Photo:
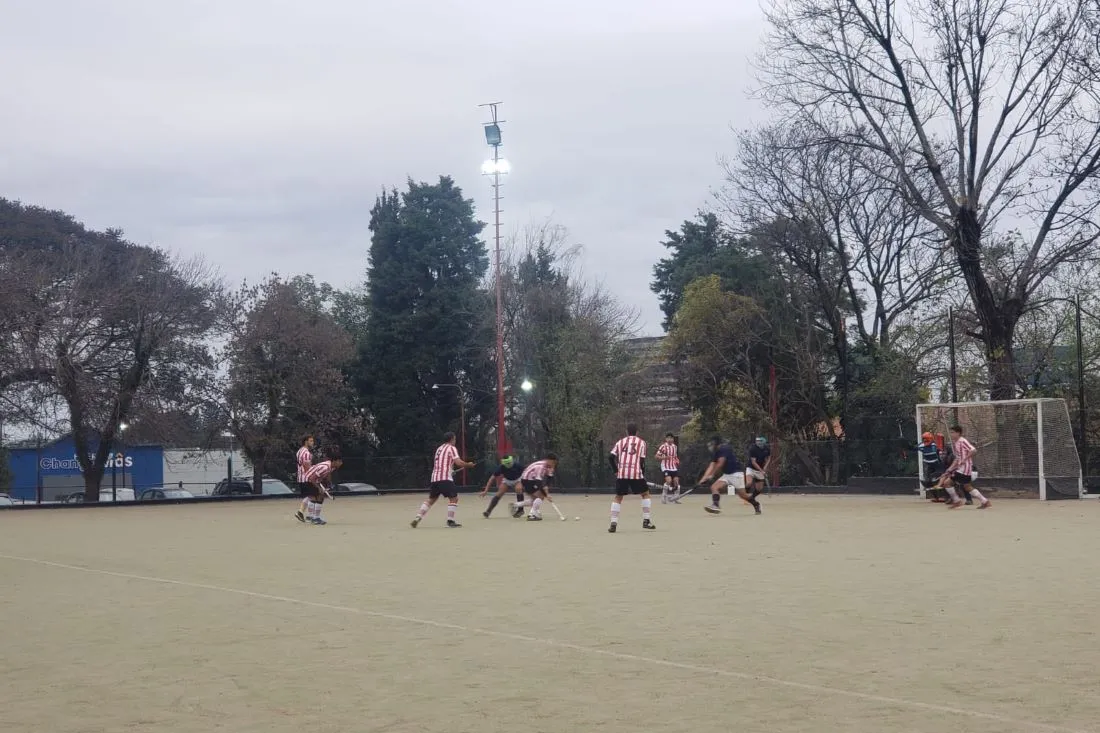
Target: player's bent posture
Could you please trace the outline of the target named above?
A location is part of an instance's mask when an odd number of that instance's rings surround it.
[[[318,526],[322,526],[328,523],[321,516],[323,504],[326,497],[331,498],[330,490],[332,473],[343,464],[337,453],[328,460],[322,461],[310,467],[305,476],[310,492],[307,509],[307,522]]]
[[[511,455],[506,455],[501,460],[500,464],[490,477],[478,496],[485,496],[493,482],[497,480],[498,486],[497,493],[493,496],[487,509],[483,513],[484,518],[489,518],[494,509],[510,489],[515,492],[516,501],[513,505],[513,516],[517,518],[523,516],[524,492],[520,480],[525,467],[521,464]]]
[[[548,489],[553,480],[558,458],[555,453],[549,452],[544,459],[531,464],[524,469],[521,475],[521,484],[524,493],[531,496],[531,510],[528,516],[528,521],[542,521],[541,508],[543,501],[552,501],[549,495]],[[522,512],[526,502],[521,501],[517,513]]]
[[[708,447],[712,452],[712,460],[700,481],[700,485],[710,484],[712,504],[703,508],[711,514],[720,514],[720,493],[722,488],[726,487],[735,491],[737,496],[753,506],[756,514],[761,514],[761,505],[755,497],[748,494],[745,489],[745,473],[731,446],[716,435],[708,443]]]
[[[923,473],[922,486],[930,495],[932,502],[944,502],[940,495],[947,496],[946,492],[941,488],[943,469],[943,464],[938,447],[934,441],[934,435],[928,431],[922,434],[921,443],[917,445],[916,449],[920,454],[920,459],[922,463]]]
[[[458,497],[457,486],[453,479],[453,472],[458,469],[475,467],[476,463],[461,459],[455,444],[456,437],[454,432],[447,432],[444,436],[444,442],[435,451],[428,498],[422,504],[410,525],[415,529],[440,496],[447,497],[448,505],[446,526],[452,528],[462,527],[456,520]]]
[[[947,506],[953,509],[963,505],[964,501],[960,499],[955,490],[955,486],[959,487],[971,497],[979,501],[979,509],[985,509],[991,507],[991,502],[977,489],[972,486],[973,462],[973,456],[977,450],[963,435],[963,428],[956,424],[949,429],[953,443],[954,459],[943,476],[948,480],[943,484],[951,499]]]
[[[627,436],[617,442],[610,452],[609,461],[616,474],[616,495],[611,505],[609,533],[616,533],[623,498],[629,494],[638,494],[641,498],[643,522],[642,528],[648,530],[657,529],[651,520],[651,501],[648,484],[645,477],[646,442],[637,436],[637,428],[635,424],[627,424]]]
[[[307,522],[307,513],[311,499],[312,491],[306,478],[306,474],[312,466],[313,457],[311,452],[315,444],[314,437],[308,434],[301,440],[301,445],[296,454],[297,472],[296,478],[299,491],[303,497],[295,516],[302,523]]]
[[[663,443],[658,447],[656,455],[660,461],[660,465],[664,478],[664,482],[661,499],[663,504],[680,502],[680,491],[678,447],[673,433],[667,433]]]
[[[765,486],[766,472],[771,462],[771,451],[767,444],[766,437],[758,436],[748,452],[749,465],[745,472],[749,490],[753,498],[757,497]]]

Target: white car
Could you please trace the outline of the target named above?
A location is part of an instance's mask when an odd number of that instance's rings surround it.
[[[333,493],[365,492],[363,493],[378,492],[377,487],[368,483],[354,482],[342,483],[336,484],[333,488]]]

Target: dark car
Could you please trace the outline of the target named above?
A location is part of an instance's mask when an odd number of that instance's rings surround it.
[[[234,478],[230,483],[228,479],[221,479],[210,494],[214,496],[252,495],[252,482],[248,480]]]

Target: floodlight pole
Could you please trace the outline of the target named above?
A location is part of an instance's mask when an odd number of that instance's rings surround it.
[[[501,264],[502,257],[501,240],[500,151],[501,142],[499,138],[492,144],[494,221],[496,317],[495,321],[496,341],[497,387],[497,448],[498,458],[507,454],[507,442],[505,424],[504,369],[502,293]],[[485,123],[485,127],[499,125],[498,110],[499,102],[483,104],[478,106],[488,107],[491,113],[491,122]]]

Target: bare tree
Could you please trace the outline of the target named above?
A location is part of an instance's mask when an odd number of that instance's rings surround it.
[[[273,465],[293,464],[293,453],[303,432],[346,433],[359,426],[344,370],[355,354],[351,336],[324,307],[332,292],[315,286],[308,277],[285,281],[275,274],[258,285],[247,285],[225,296],[220,308],[225,345],[220,356],[227,371],[213,386],[212,400],[253,468],[254,491],[259,492],[264,472]]]
[[[786,259],[809,279],[825,313],[830,316],[829,328],[838,338],[849,315],[854,320],[857,336],[872,356],[893,346],[894,328],[910,320],[917,305],[940,295],[952,272],[946,266],[943,244],[931,239],[928,225],[899,196],[897,187],[883,178],[880,171],[890,163],[872,150],[855,148],[834,141],[821,141],[813,127],[796,122],[772,125],[739,135],[737,159],[726,163],[727,183],[723,197],[745,230],[797,229],[800,236],[758,237],[757,242],[777,245],[771,256]]]
[[[1012,349],[1016,326],[1038,289],[1061,268],[1095,259],[1100,227],[1095,215],[1100,202],[1100,8],[1095,0],[773,0],[767,14],[770,30],[763,66],[766,97],[778,107],[804,115],[824,138],[833,138],[837,116],[848,122],[840,141],[876,152],[890,162],[882,177],[899,185],[907,202],[949,242],[967,286],[991,377],[991,397],[1008,398],[1017,391]],[[1010,245],[1003,279],[990,276],[985,249],[997,236]],[[1016,228],[1020,236],[1006,238]]]

